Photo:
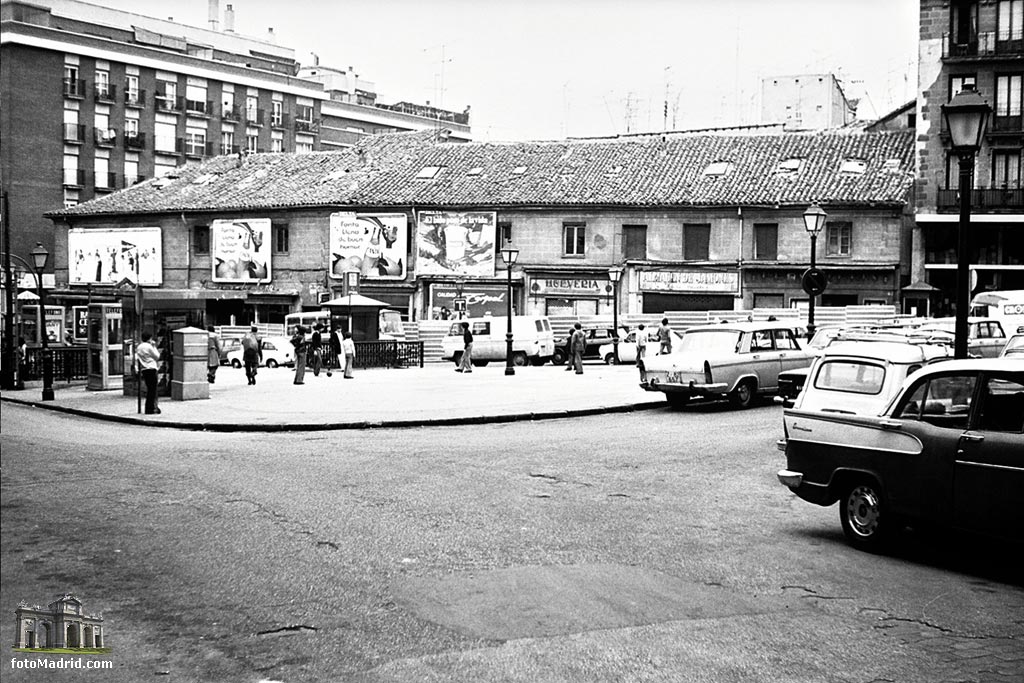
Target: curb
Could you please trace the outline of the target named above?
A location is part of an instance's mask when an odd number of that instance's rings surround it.
[[[322,423],[256,424],[182,422],[178,421],[159,421],[137,417],[116,416],[42,402],[0,396],[0,401],[103,421],[139,426],[196,431],[221,432],[252,432],[259,433],[282,432],[301,432],[382,429],[401,429],[434,426],[457,426],[508,423],[522,421],[553,420],[571,417],[580,417],[604,414],[625,413],[667,407],[666,403],[661,401],[569,410],[542,411],[501,415],[489,415],[413,420],[361,421]]]

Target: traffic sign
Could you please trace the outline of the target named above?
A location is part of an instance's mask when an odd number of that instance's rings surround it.
[[[820,268],[808,268],[802,275],[801,283],[803,291],[810,296],[817,296],[823,293],[827,287],[827,276]]]

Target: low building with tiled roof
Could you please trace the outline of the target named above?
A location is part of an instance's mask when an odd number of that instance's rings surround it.
[[[590,314],[611,313],[610,266],[626,269],[620,286],[620,313],[790,307],[807,301],[799,282],[811,254],[802,214],[814,202],[828,212],[828,224],[819,239],[818,264],[831,278],[823,304],[898,303],[908,197],[913,180],[914,132],[900,130],[873,133],[849,131],[768,135],[674,134],[544,142],[449,143],[428,132],[372,136],[348,151],[219,157],[49,215],[57,223],[59,296],[70,302],[87,287],[111,286],[139,267],[149,311],[173,312],[195,324],[281,320],[286,312],[311,307],[340,291],[345,271],[359,271],[361,292],[399,307],[413,319],[433,317],[459,295],[470,302],[470,315],[507,310],[505,270],[497,251],[508,239],[520,253],[513,275],[516,312]]]

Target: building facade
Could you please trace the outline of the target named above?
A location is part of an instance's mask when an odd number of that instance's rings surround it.
[[[957,157],[951,152],[941,108],[966,85],[972,85],[993,107],[981,151],[977,154],[972,197],[970,269],[973,294],[986,289],[1024,289],[1024,190],[1021,183],[1021,158],[1024,147],[1024,69],[1024,12],[1020,0],[922,0],[920,4],[919,88],[917,124],[915,204],[916,223],[912,235],[911,278],[932,293],[935,314],[952,314],[955,298],[959,198]]]

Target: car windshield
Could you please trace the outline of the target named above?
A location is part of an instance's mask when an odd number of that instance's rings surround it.
[[[1024,335],[1018,335],[1010,338],[1005,347],[1003,353],[1005,355],[1020,355],[1024,354]]]
[[[679,352],[728,351],[734,351],[737,347],[741,333],[736,330],[688,330],[677,343]]]
[[[885,369],[879,365],[853,361],[826,361],[821,364],[816,375],[814,384],[815,388],[828,390],[862,394],[877,394],[881,391],[885,376]]]

